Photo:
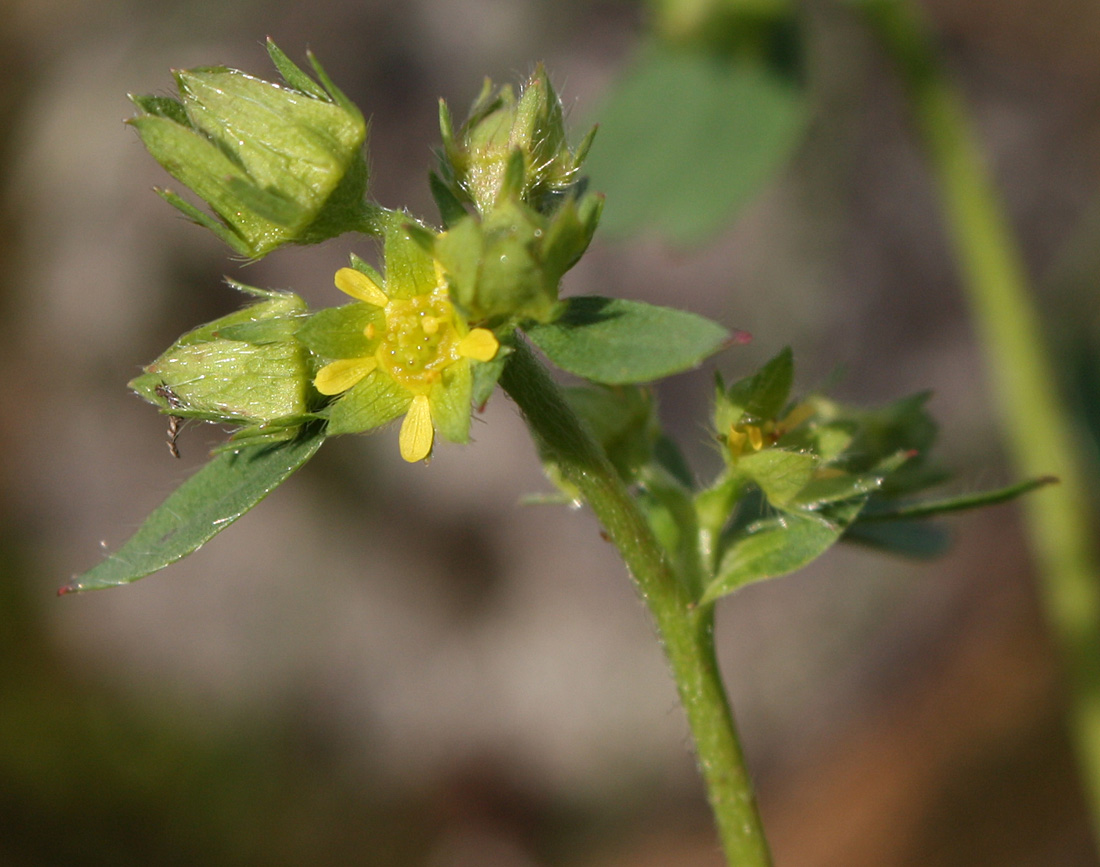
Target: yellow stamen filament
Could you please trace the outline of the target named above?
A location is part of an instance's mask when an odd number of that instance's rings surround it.
[[[499,348],[499,342],[491,330],[481,328],[474,328],[457,345],[456,350],[461,357],[470,358],[478,361],[487,362],[494,358]]]
[[[314,382],[315,386],[320,393],[326,395],[336,395],[348,390],[373,371],[377,366],[377,361],[372,357],[340,359],[322,367],[318,373]]]
[[[336,272],[334,281],[337,288],[346,294],[352,297],[378,307],[385,307],[389,299],[379,286],[367,275],[350,267],[343,267]]]
[[[424,395],[417,395],[413,398],[401,427],[399,438],[400,453],[407,462],[416,462],[427,458],[432,448],[434,433],[428,398]]]

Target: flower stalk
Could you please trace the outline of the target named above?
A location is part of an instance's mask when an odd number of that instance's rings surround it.
[[[694,739],[697,759],[728,863],[737,867],[767,867],[771,861],[748,771],[713,649],[713,604],[696,605],[690,589],[674,570],[650,526],[607,457],[582,426],[556,384],[520,338],[499,382],[520,408],[543,453],[553,459],[563,477],[580,491],[621,555],[655,621]]]

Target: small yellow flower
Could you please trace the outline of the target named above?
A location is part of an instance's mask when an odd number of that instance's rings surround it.
[[[388,275],[385,289],[364,271],[342,267],[335,275],[336,287],[369,308],[365,311],[349,310],[346,320],[367,323],[361,327],[361,354],[335,359],[318,370],[313,384],[322,395],[342,395],[330,412],[330,431],[336,433],[370,429],[404,412],[399,441],[402,458],[413,463],[430,456],[437,426],[448,439],[464,442],[468,437],[470,405],[470,363],[492,361],[499,349],[499,341],[488,328],[470,328],[452,305],[444,276],[434,263],[420,261],[416,251],[405,244],[400,250],[416,271],[408,281],[394,281]],[[406,269],[395,269],[391,261],[390,272],[405,276]],[[426,290],[414,295],[410,289]],[[303,339],[310,345],[308,332]],[[429,273],[435,280],[424,280]],[[430,273],[423,267],[430,263]]]

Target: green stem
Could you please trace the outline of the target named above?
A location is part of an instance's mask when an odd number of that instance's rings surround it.
[[[1024,476],[1056,475],[1062,481],[1022,500],[1039,571],[1046,615],[1061,651],[1070,687],[1070,727],[1091,812],[1094,831],[1100,839],[1100,567],[1088,528],[1089,507],[1082,482],[1084,473],[1069,420],[1031,299],[1023,262],[1005,217],[1005,209],[991,181],[960,95],[942,69],[927,27],[916,4],[891,0],[866,0],[860,5],[900,71],[937,182],[1000,412],[1008,447],[1018,472]]]
[[[602,450],[586,432],[541,363],[520,338],[501,378],[501,384],[520,408],[544,456],[556,464],[566,479],[578,487],[622,556],[657,626],[695,741],[697,759],[729,865],[739,867],[766,867],[771,863],[748,774],[718,668],[713,646],[713,606],[694,606],[692,594],[673,569],[646,520]]]

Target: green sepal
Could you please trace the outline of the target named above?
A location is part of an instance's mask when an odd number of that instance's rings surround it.
[[[743,422],[758,424],[775,419],[782,411],[788,402],[794,377],[793,356],[790,348],[786,347],[753,374],[741,379],[726,389],[719,375],[717,379],[717,392],[715,402],[715,427],[720,436],[724,438],[730,428]]]
[[[306,310],[304,302],[293,293],[273,292],[231,283],[237,290],[265,299],[186,333],[128,385],[142,397],[169,415],[240,425],[265,431],[296,427],[308,418],[312,396],[311,366],[303,345],[295,337]]]
[[[473,379],[471,396],[473,407],[477,409],[483,408],[493,393],[506,365],[508,357],[514,350],[502,340],[496,355],[493,359],[487,362],[472,362],[471,366]]]
[[[440,155],[440,179],[456,201],[472,203],[479,214],[487,215],[509,198],[517,198],[545,214],[551,213],[568,193],[576,189],[578,181],[577,173],[591,143],[591,132],[576,151],[570,151],[566,139],[561,101],[549,81],[544,68],[540,65],[522,87],[518,99],[509,85],[495,90],[491,81],[486,80],[463,125],[456,131],[449,111],[443,103],[440,108],[440,127],[443,146]]]
[[[423,249],[418,235],[427,230],[406,212],[391,212],[387,215],[384,238],[385,273],[383,286],[389,299],[407,299],[432,293],[439,285],[434,262],[431,255]]]
[[[353,252],[349,257],[350,266],[354,269],[366,274],[377,286],[382,287],[385,285],[384,279],[380,273],[367,262]],[[388,211],[384,219],[388,221]]]
[[[115,554],[60,589],[61,594],[112,587],[129,583],[155,572],[193,552],[258,503],[312,457],[326,438],[324,433],[314,429],[280,445],[243,448],[218,454],[179,487],[145,521],[140,528]]]
[[[268,51],[287,83],[279,86],[221,66],[176,72],[180,100],[151,96],[130,97],[142,114],[130,120],[148,150],[168,172],[208,203],[218,221],[168,191],[161,195],[196,222],[213,231],[240,254],[257,259],[286,243],[316,243],[350,230],[373,231],[376,208],[363,202],[368,176],[363,152],[367,130],[362,114],[329,81],[318,63],[310,57],[322,85],[317,85],[271,43]]]
[[[185,108],[181,102],[173,98],[151,95],[144,95],[128,94],[128,98],[141,110],[149,115],[163,117],[185,127],[189,124]]]
[[[589,244],[598,222],[603,199],[592,194],[576,202],[570,197],[548,218],[516,198],[505,199],[485,218],[465,216],[452,223],[446,233],[436,236],[422,234],[420,239],[446,272],[453,302],[470,322],[495,324],[525,320],[548,322],[557,311],[558,289],[562,277],[577,261]]]
[[[385,315],[382,309],[363,302],[358,302],[334,308],[326,308],[311,315],[296,333],[299,340],[315,355],[328,360],[364,357],[373,353],[380,338],[369,339],[364,333],[366,328],[373,324],[380,335],[385,327]]]
[[[527,327],[527,334],[555,365],[578,376],[608,385],[649,382],[696,367],[705,359],[726,346],[730,338],[728,331],[712,321],[688,312],[628,300],[581,296],[566,300],[563,314],[552,323]]]
[[[319,85],[290,60],[288,56],[269,38],[265,44],[270,58],[284,80],[290,87],[316,99],[327,101],[332,101],[330,95]]]
[[[438,433],[451,442],[462,444],[469,442],[472,390],[472,377],[471,368],[475,363],[466,361],[450,365],[443,371],[440,381],[433,385],[428,395],[432,421]]]
[[[448,185],[444,183],[437,173],[429,172],[429,188],[439,210],[442,223],[445,229],[449,229],[461,220],[469,215],[461,202]]]
[[[812,398],[816,417],[825,423],[833,422],[842,424],[852,429],[853,437],[839,463],[848,471],[857,472],[872,470],[883,461],[901,452],[910,452],[915,459],[907,463],[892,475],[885,486],[884,493],[900,494],[943,480],[941,473],[930,474],[923,461],[933,444],[937,434],[937,425],[925,407],[932,394],[921,392],[869,410],[844,407],[824,398]]]
[[[760,488],[773,506],[782,507],[792,502],[810,483],[818,464],[817,458],[812,454],[800,452],[789,452],[775,447],[741,457],[737,463],[737,469]]]
[[[159,188],[154,188],[155,192],[192,222],[210,231],[224,243],[240,255],[246,257],[251,256],[252,246],[230,227],[200,210],[171,190]]]
[[[790,501],[790,506],[806,509],[816,509],[828,504],[838,502],[872,494],[880,490],[883,484],[883,476],[874,474],[851,474],[836,470],[834,474],[826,474],[810,480]]]
[[[358,433],[383,426],[406,412],[412,399],[411,393],[387,375],[375,370],[335,400],[326,411],[328,422],[326,433],[330,435]]]

